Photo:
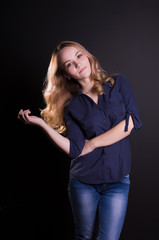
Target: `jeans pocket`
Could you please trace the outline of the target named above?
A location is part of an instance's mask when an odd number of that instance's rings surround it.
[[[130,181],[129,174],[125,176],[121,181],[121,183],[126,184],[130,184]]]

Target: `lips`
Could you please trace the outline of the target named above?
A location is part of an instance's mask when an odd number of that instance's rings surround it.
[[[87,67],[85,67],[81,69],[79,73],[80,73]]]

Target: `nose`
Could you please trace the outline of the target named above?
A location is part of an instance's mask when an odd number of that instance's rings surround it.
[[[80,62],[76,62],[75,64],[77,69],[78,68],[80,67]]]

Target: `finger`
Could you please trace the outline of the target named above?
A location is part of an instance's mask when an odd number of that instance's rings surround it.
[[[23,109],[21,109],[18,113],[17,119],[18,118],[19,120],[23,111]]]
[[[31,112],[29,109],[27,111],[26,109],[23,113],[23,118],[25,119],[26,123],[29,123],[29,119],[30,121],[29,116],[29,115]]]
[[[29,109],[25,111],[24,112],[24,117],[27,122],[28,123],[29,123],[29,119],[30,121],[29,116],[29,115],[31,112]]]
[[[21,109],[18,114],[18,119],[22,121],[23,122],[24,122],[23,113],[24,112],[23,109]]]
[[[24,114],[30,114],[31,112],[29,109],[27,110],[26,111],[25,109]]]
[[[28,123],[28,121],[25,116],[25,115],[24,111],[20,116],[21,117],[21,121],[26,124]]]
[[[23,123],[27,124],[28,122],[28,120],[26,116],[27,115],[25,114],[30,112],[30,110],[26,110],[24,111],[21,109],[18,115],[18,119],[22,121]]]

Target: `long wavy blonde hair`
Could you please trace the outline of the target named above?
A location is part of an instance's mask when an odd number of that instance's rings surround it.
[[[66,130],[64,119],[64,111],[66,104],[70,101],[72,97],[76,95],[80,86],[78,82],[74,79],[67,80],[66,78],[65,71],[62,67],[59,61],[59,51],[65,47],[72,46],[80,50],[83,54],[87,56],[89,60],[91,68],[91,73],[90,77],[94,82],[93,88],[92,90],[100,95],[104,93],[104,90],[102,86],[104,82],[110,81],[111,86],[115,85],[114,84],[114,79],[105,72],[101,67],[97,59],[90,53],[80,44],[76,42],[72,41],[64,41],[59,43],[53,53],[51,59],[48,69],[45,81],[45,87],[43,91],[43,95],[46,105],[46,107],[41,111],[41,115],[45,122],[53,128],[57,130],[59,133],[64,134]]]

